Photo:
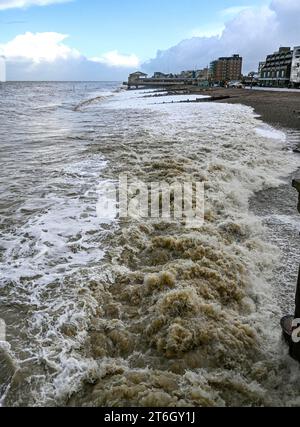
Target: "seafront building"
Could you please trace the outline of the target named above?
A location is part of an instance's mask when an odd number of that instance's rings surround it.
[[[154,87],[160,87],[183,86],[188,85],[192,86],[209,87],[209,68],[205,68],[200,70],[195,70],[183,71],[179,74],[167,74],[160,72],[155,72],[152,77],[148,77],[148,75],[142,72],[138,71],[130,74],[128,78],[128,82],[123,83],[129,87],[127,88]]]
[[[152,78],[155,79],[159,79],[174,78],[174,75],[172,74],[167,74],[160,72],[155,72]]]
[[[137,86],[138,87],[143,81],[144,80],[148,77],[148,75],[142,72],[138,71],[134,73],[132,73],[130,74],[128,80],[128,85],[129,87],[133,86]]]
[[[239,87],[239,85],[248,85],[252,86],[256,85],[270,87],[291,87],[300,88],[300,46],[292,48],[288,47],[282,47],[276,52],[267,56],[265,61],[259,62],[258,73],[252,72],[247,76],[242,75],[243,58],[239,54],[235,54],[229,57],[221,57],[211,63],[209,68],[205,68],[201,70],[193,70],[183,71],[178,74],[166,74],[162,72],[157,72],[151,77],[144,73],[139,71],[129,75],[128,82],[124,82],[129,88],[150,87],[172,87],[195,86],[206,88],[216,85],[232,87]]]
[[[293,50],[289,47],[280,47],[279,51],[276,52],[267,56],[265,63],[260,69],[260,73],[259,82],[261,86],[284,87],[296,87],[300,85],[300,47],[295,47]]]
[[[278,51],[272,54],[268,55],[266,59],[265,64],[261,69],[261,72],[259,80],[262,85],[267,86],[288,86],[290,82],[291,71],[291,67],[293,56],[293,52],[290,47],[281,47]]]
[[[223,84],[232,81],[239,81],[242,77],[242,71],[243,59],[240,55],[236,54],[229,57],[221,57],[217,60],[213,61],[210,65],[210,70],[209,74],[211,82]]]
[[[263,68],[266,64],[266,63],[265,61],[261,61],[262,62],[259,62],[258,70],[258,74],[260,77]]]

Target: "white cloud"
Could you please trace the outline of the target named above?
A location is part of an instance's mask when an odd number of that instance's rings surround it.
[[[251,6],[237,6],[233,7],[229,7],[224,9],[220,11],[220,14],[222,17],[229,18],[233,17],[237,15],[246,10],[251,8]]]
[[[97,57],[91,58],[91,61],[101,63],[111,67],[124,67],[126,68],[131,67],[135,68],[139,66],[140,62],[139,58],[134,54],[128,55],[121,54],[116,50],[105,53],[101,57]]]
[[[299,1],[297,0],[273,0],[272,3],[271,7],[275,8],[273,9],[280,8],[284,8],[288,10],[292,10],[294,9],[299,10]]]
[[[63,43],[68,37],[67,35],[53,32],[37,33],[26,32],[25,34],[19,35],[7,43],[5,44],[0,44],[0,53],[9,59],[15,59],[30,60],[34,63],[38,63],[44,61],[49,62],[53,62],[59,59],[78,58],[81,56],[78,51],[69,47]]]
[[[224,25],[220,25],[218,26],[202,27],[193,29],[190,33],[189,36],[192,37],[205,37],[207,38],[217,36],[221,36],[225,28],[225,26]]]
[[[118,81],[122,82],[126,80],[128,74],[135,70],[123,68],[114,68],[101,64],[89,61],[88,59],[83,56],[78,58],[59,59],[53,62],[46,62],[34,63],[30,60],[14,61],[16,60],[10,59],[7,63],[7,80],[26,81],[48,81],[46,80],[55,81],[102,81],[106,80],[111,81]]]
[[[39,33],[32,33],[28,32],[17,36],[9,42],[0,44],[0,55],[5,55],[7,66],[7,76],[8,80],[105,80],[124,81],[127,77],[129,73],[135,69],[139,61],[135,55],[123,55],[115,51],[111,52],[93,60],[87,58],[77,50],[72,48],[67,45],[68,35],[53,32]]]
[[[214,24],[204,25],[200,27],[194,29],[189,33],[189,37],[201,37],[205,38],[214,37],[218,36],[221,37],[224,30],[225,30],[226,26],[224,22],[234,18],[234,17],[247,10],[252,8],[249,6],[236,6],[234,7],[230,7],[223,9],[218,13],[219,17]]]
[[[224,13],[236,15],[226,23],[221,36],[203,37],[195,37],[182,41],[177,45],[163,51],[158,51],[156,57],[142,65],[147,72],[158,71],[178,71],[193,68],[197,63],[197,67],[203,67],[219,56],[231,55],[237,53],[241,54],[244,59],[244,73],[257,69],[259,61],[264,60],[267,54],[276,50],[282,45],[289,46],[300,45],[300,34],[299,30],[300,14],[300,0],[272,0],[269,6],[228,9]]]
[[[3,10],[15,8],[23,8],[33,6],[45,6],[50,4],[61,3],[72,1],[73,0],[0,0],[0,10]]]
[[[185,40],[165,51],[158,51],[156,57],[143,65],[144,71],[178,71],[191,68],[207,66],[212,60],[220,56],[240,53],[244,58],[244,72],[255,70],[259,61],[264,59],[267,54],[276,50],[281,46],[293,46],[300,45],[299,23],[300,19],[300,0],[272,0],[269,6],[258,8],[251,7],[241,10],[226,23],[223,32],[218,26],[218,22],[198,30],[193,35],[199,36]],[[87,58],[77,50],[68,46],[67,34],[49,33],[26,33],[18,36],[3,45],[0,39],[0,55],[4,54],[7,58],[7,77],[11,80],[102,80],[125,80],[129,72],[140,66],[138,57],[134,54],[126,55],[115,50],[91,59]],[[17,3],[0,0],[0,5]],[[46,3],[47,0],[40,0],[39,3]]]

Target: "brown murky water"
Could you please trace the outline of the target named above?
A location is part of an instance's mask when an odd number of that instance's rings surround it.
[[[1,262],[0,315],[7,323],[7,343],[1,344],[1,355],[5,369],[1,370],[3,405],[200,406],[299,405],[300,384],[297,364],[291,361],[281,340],[278,324],[283,309],[290,306],[295,273],[293,257],[285,281],[282,253],[286,256],[297,249],[296,231],[299,222],[291,203],[285,212],[281,189],[300,163],[285,135],[261,124],[247,107],[222,104],[161,104],[137,91],[114,93],[114,86],[79,84],[57,86],[25,86],[24,90],[35,94],[30,102],[31,124],[21,113],[25,100],[17,92],[18,86],[8,86],[5,98],[1,97],[1,128],[6,136],[1,147],[1,211]],[[206,190],[205,223],[201,228],[189,229],[180,222],[123,220],[103,223],[96,215],[99,184],[116,180],[123,173],[145,182],[204,181]],[[274,286],[274,273],[279,272],[290,293],[278,295],[279,286]],[[288,223],[291,238],[284,241],[281,224]],[[271,200],[273,206],[282,206],[270,212],[274,222],[268,220],[266,211]]]

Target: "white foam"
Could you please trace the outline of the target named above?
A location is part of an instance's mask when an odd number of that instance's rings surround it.
[[[78,186],[82,185],[82,181],[91,182],[91,186],[86,193],[79,193],[67,198],[65,195],[60,197],[55,194],[47,194],[45,198],[45,205],[49,207],[45,212],[31,218],[12,235],[8,234],[1,239],[1,245],[6,249],[5,258],[0,268],[1,276],[8,281],[17,283],[24,278],[28,279],[38,277],[37,286],[49,283],[93,262],[99,261],[103,257],[103,252],[96,242],[101,232],[101,224],[96,214],[97,189],[101,182],[96,180],[100,170],[104,167],[105,162],[95,159],[91,161],[69,164],[62,171],[66,185],[70,179],[74,185],[74,179],[78,180]],[[35,206],[27,203],[22,206],[22,210],[30,210]]]
[[[174,104],[179,103],[190,100],[191,101],[195,101],[202,98],[209,98],[208,96],[188,94],[176,95],[169,95],[165,92],[157,93],[160,95],[166,95],[164,96],[152,96],[158,94],[153,90],[148,90],[144,91],[129,91],[123,92],[118,96],[106,103],[106,107],[116,109],[120,108],[133,109],[160,108],[159,105]]]
[[[300,220],[299,216],[281,215],[280,215],[276,214],[278,215],[267,216],[264,218],[268,219],[272,219],[287,226],[295,232],[300,231]]]
[[[265,138],[274,139],[272,140],[277,139],[282,141],[286,141],[287,138],[285,133],[281,131],[275,129],[268,125],[264,125],[256,128],[256,133],[261,136]]]
[[[87,189],[79,195],[67,196],[67,190],[61,194],[47,194],[47,210],[32,217],[12,235],[5,235],[3,241],[6,251],[0,272],[10,284],[10,291],[16,302],[35,305],[29,323],[28,334],[32,341],[30,345],[31,356],[44,363],[54,374],[41,378],[42,385],[37,392],[35,404],[44,404],[53,398],[54,404],[61,401],[80,389],[82,383],[97,366],[96,361],[87,357],[85,346],[91,319],[96,317],[99,304],[87,288],[86,281],[101,283],[101,261],[104,249],[101,245],[102,231],[96,212],[96,203],[98,199],[99,171],[105,164],[103,159],[94,157],[84,162],[67,163],[60,172],[62,184],[77,183]],[[170,142],[176,141],[178,160],[181,155],[199,164],[199,174],[208,172],[212,178],[207,184],[207,197],[216,211],[224,211],[225,221],[235,221],[247,230],[251,230],[253,250],[239,242],[224,250],[236,249],[249,271],[249,282],[253,284],[253,297],[255,301],[253,313],[244,321],[265,332],[269,339],[266,344],[274,352],[274,313],[279,314],[276,302],[271,296],[272,292],[269,283],[273,265],[277,260],[277,253],[269,244],[261,241],[261,227],[258,220],[248,212],[248,201],[255,191],[281,184],[281,177],[296,169],[298,163],[290,153],[282,150],[285,141],[284,134],[269,127],[258,126],[250,108],[238,105],[206,103],[175,103],[180,100],[195,99],[200,96],[184,95],[149,98],[143,97],[153,91],[127,91],[88,107],[96,110],[102,108],[114,110],[116,127],[103,137],[107,139],[119,133],[118,122],[120,110],[126,110],[126,126],[135,125],[135,118],[131,119],[127,109],[139,111],[137,123],[138,131],[143,131],[150,144],[145,156],[156,156],[160,159],[170,153]],[[69,337],[61,331],[67,323],[76,331]],[[152,115],[142,116],[147,109]],[[216,240],[215,246],[222,246]],[[28,204],[26,208],[30,210],[32,206]]]

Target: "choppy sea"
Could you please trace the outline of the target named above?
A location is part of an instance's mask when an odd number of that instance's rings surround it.
[[[300,406],[300,383],[299,366],[289,358],[280,333],[279,322],[282,315],[293,311],[293,301],[299,262],[299,241],[300,217],[297,212],[297,194],[291,187],[291,179],[300,166],[300,157],[292,151],[300,141],[300,133],[272,128],[260,121],[251,108],[240,105],[177,102],[194,96],[153,96],[153,91],[127,91],[120,89],[120,83],[7,83],[0,86],[0,319],[6,330],[0,342],[0,403],[4,406]],[[97,214],[101,186],[116,181],[121,174],[146,182],[203,182],[205,186],[205,221],[201,227],[189,229],[181,221],[171,222],[158,218],[154,221],[140,221],[135,218],[103,220]]]

